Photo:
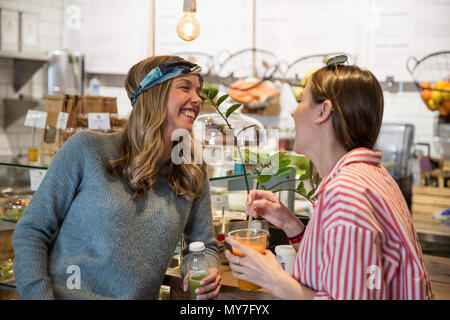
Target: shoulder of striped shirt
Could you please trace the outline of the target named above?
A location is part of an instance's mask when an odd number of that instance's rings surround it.
[[[391,241],[399,243],[401,242],[391,217],[387,216],[380,216],[386,205],[383,197],[375,192],[368,184],[361,181],[355,180],[353,176],[344,173],[337,176],[324,188],[322,196],[323,205],[322,206],[321,219],[324,230],[339,226],[362,228],[370,231],[384,242],[388,236]]]

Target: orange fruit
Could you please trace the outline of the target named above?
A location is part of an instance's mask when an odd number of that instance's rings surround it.
[[[446,90],[443,93],[443,100],[448,101],[450,100],[450,82],[446,82],[446,86],[444,86],[443,90]]]
[[[443,105],[442,105],[438,107],[438,109],[441,115],[443,116],[447,116],[449,114],[449,110]]]
[[[446,82],[444,81],[436,81],[433,86],[433,88],[438,89],[444,89],[445,85],[446,87]]]
[[[450,100],[445,100],[447,101],[444,101],[442,105],[444,106],[448,113],[449,112],[450,114]]]
[[[431,84],[428,82],[423,82],[420,84],[421,90],[421,96],[423,100],[425,103],[430,99],[431,95],[431,90],[428,89],[431,89]]]
[[[426,102],[430,99],[431,95],[431,90],[427,89],[422,89],[421,94],[422,99]]]

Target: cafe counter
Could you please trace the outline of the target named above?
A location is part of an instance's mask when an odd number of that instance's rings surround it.
[[[440,300],[450,300],[450,258],[428,255],[424,255],[425,263],[430,276],[431,284],[435,299]],[[221,291],[218,298],[220,300],[279,300],[266,289],[260,289],[253,291],[246,291],[240,290],[237,286],[237,281],[233,276],[229,266],[221,264],[219,270],[222,276],[222,284]],[[189,300],[189,292],[183,292],[182,285],[183,281],[181,273],[181,269],[178,267],[176,268],[168,269],[166,273],[166,277],[163,284],[170,287],[170,293],[167,299],[176,300]]]

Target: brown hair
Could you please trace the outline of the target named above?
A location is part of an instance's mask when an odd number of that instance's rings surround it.
[[[332,113],[332,123],[335,135],[340,144],[348,151],[360,147],[373,148],[378,136],[382,122],[384,105],[383,94],[380,84],[372,73],[366,70],[361,70],[358,66],[352,65],[334,65],[336,66],[323,67],[313,74],[311,81],[311,89],[312,99],[317,103],[321,103],[326,100],[330,100],[334,110]]]
[[[119,145],[120,158],[110,160],[108,171],[113,174],[123,177],[129,186],[134,191],[133,199],[143,196],[155,184],[158,173],[157,163],[162,157],[164,142],[162,136],[163,125],[166,118],[168,95],[172,80],[169,79],[146,90],[138,96],[121,137]],[[200,195],[206,178],[206,164],[184,163],[177,165],[169,160],[168,177],[169,187],[178,195],[188,200],[192,200]],[[134,65],[129,71],[124,83],[129,99],[137,89],[143,78],[154,68],[164,62],[186,61],[176,56],[154,56],[146,59]],[[190,149],[194,152],[194,148]]]

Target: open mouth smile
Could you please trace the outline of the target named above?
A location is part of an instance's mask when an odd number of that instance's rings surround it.
[[[197,115],[194,109],[186,108],[182,108],[184,109],[181,109],[180,113],[181,113],[187,117],[193,120],[197,119],[196,118],[196,114]]]

